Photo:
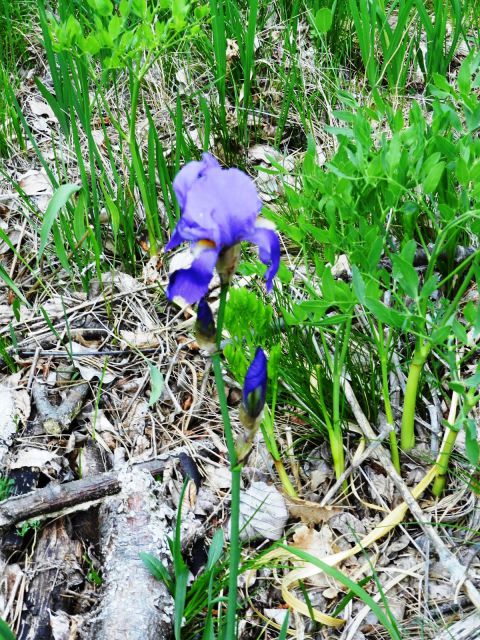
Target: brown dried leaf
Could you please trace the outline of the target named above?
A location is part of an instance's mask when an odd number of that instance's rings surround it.
[[[307,524],[319,524],[327,521],[340,511],[339,507],[327,506],[323,507],[316,503],[298,498],[288,497],[287,500],[287,506],[290,516],[294,518],[298,518],[303,522]]]

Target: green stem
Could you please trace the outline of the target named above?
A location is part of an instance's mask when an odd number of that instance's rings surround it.
[[[442,447],[437,460],[438,474],[435,479],[432,489],[433,496],[439,497],[442,494],[445,487],[448,467],[451,454],[453,450],[458,433],[458,430],[454,430],[448,427],[447,433],[442,445]]]
[[[335,348],[332,368],[333,386],[333,427],[329,434],[330,443],[336,476],[337,480],[342,475],[345,469],[344,453],[343,448],[343,438],[341,426],[340,405],[341,378],[347,351],[350,334],[352,321],[351,315],[347,320],[344,332],[342,336],[340,330],[335,341]],[[343,337],[343,341],[340,349],[339,340]],[[347,486],[345,481],[344,488],[346,491]]]
[[[388,366],[383,333],[383,326],[379,323],[378,333],[382,382],[382,392],[384,403],[386,418],[388,424],[394,427],[394,420],[393,413],[390,401],[388,378]],[[391,456],[393,465],[399,474],[400,472],[400,459],[397,438],[394,428],[389,435]]]
[[[401,429],[401,446],[404,451],[410,451],[415,445],[415,440],[414,423],[417,395],[418,387],[421,374],[430,350],[430,345],[425,342],[421,344],[417,344],[409,370],[405,392]]]
[[[289,496],[295,498],[299,496],[293,485],[288,475],[281,459],[274,459],[274,465],[280,480],[285,491]]]
[[[217,351],[212,356],[212,362],[224,428],[227,447],[229,456],[232,482],[231,487],[231,513],[228,599],[227,604],[225,640],[236,640],[237,585],[239,569],[241,558],[241,549],[239,535],[240,498],[241,466],[237,464],[234,436],[230,420],[222,372],[220,354],[220,348],[228,289],[229,285],[224,283],[221,288],[217,321]]]

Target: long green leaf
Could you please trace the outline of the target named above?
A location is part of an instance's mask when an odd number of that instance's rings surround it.
[[[7,624],[3,619],[0,619],[0,640],[15,640],[15,636],[8,625]]]
[[[338,569],[327,564],[316,557],[303,551],[290,546],[284,545],[283,547],[290,553],[315,566],[331,577],[338,581],[353,592],[368,606],[388,632],[392,640],[402,640],[396,624],[392,616],[388,616],[385,612],[371,596],[357,583],[352,580]]]
[[[73,193],[77,192],[80,188],[79,186],[72,184],[66,184],[60,186],[55,192],[45,212],[40,234],[40,245],[38,257],[39,262],[46,248],[52,227],[60,211],[66,204]]]

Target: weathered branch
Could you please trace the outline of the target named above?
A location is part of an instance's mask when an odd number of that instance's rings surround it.
[[[118,472],[112,471],[62,484],[50,484],[43,488],[37,489],[29,493],[12,497],[0,503],[0,528],[8,527],[27,520],[60,514],[65,511],[88,508],[94,503],[110,495],[118,494],[121,490],[121,481]],[[133,465],[137,469],[148,471],[154,476],[164,471],[169,455],[164,457]]]
[[[57,436],[67,429],[81,409],[84,400],[90,386],[86,383],[81,383],[76,385],[69,389],[63,402],[58,406],[51,403],[48,397],[47,387],[35,381],[32,388],[32,391],[39,417],[40,422],[47,434]]]

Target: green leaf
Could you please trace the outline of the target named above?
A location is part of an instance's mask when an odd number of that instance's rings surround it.
[[[163,375],[156,366],[149,362],[150,376],[150,381],[151,391],[149,401],[149,406],[153,406],[160,398],[163,391],[164,385],[164,379]]]
[[[477,439],[477,435],[476,422],[474,419],[467,419],[464,424],[465,434],[465,444],[466,454],[468,459],[471,464],[477,466],[479,459],[479,444]]]
[[[333,15],[331,9],[327,7],[321,7],[317,12],[314,19],[317,30],[322,34],[327,33],[330,29],[332,25]]]
[[[131,6],[132,10],[133,13],[137,16],[141,18],[145,18],[147,13],[147,0],[132,0]]]
[[[10,277],[4,267],[0,263],[0,279],[4,281],[5,283],[23,303],[29,306],[28,302],[17,286]]]
[[[402,640],[395,621],[391,615],[387,615],[384,610],[368,593],[368,592],[338,569],[327,564],[315,556],[290,546],[284,545],[280,546],[285,549],[302,560],[319,568],[326,574],[339,582],[349,589],[359,597],[364,604],[368,606],[388,632],[393,640]]]
[[[441,161],[436,164],[431,168],[423,182],[424,191],[427,193],[433,193],[437,187],[443,173],[445,166],[445,162]]]
[[[47,244],[52,227],[61,209],[65,206],[72,194],[80,190],[81,187],[73,184],[66,184],[60,186],[55,192],[52,197],[45,212],[40,233],[40,246],[37,259],[38,263],[41,260]]]
[[[360,304],[365,305],[366,299],[366,288],[365,283],[362,277],[360,272],[356,266],[357,265],[352,265],[352,282],[354,291],[357,297]]]
[[[15,636],[8,625],[4,620],[0,618],[0,640],[15,640]]]
[[[142,552],[139,555],[146,568],[155,579],[164,583],[171,594],[173,595],[174,589],[173,583],[169,571],[161,561],[161,560],[151,554]]]
[[[87,0],[90,7],[100,15],[100,16],[105,17],[112,15],[113,11],[113,5],[111,0]]]
[[[208,558],[207,563],[205,569],[206,572],[213,569],[220,559],[223,551],[224,541],[224,536],[223,531],[220,527],[215,533],[212,539],[208,554]]]
[[[365,304],[378,320],[383,323],[401,329],[405,319],[403,315],[388,307],[378,300],[367,297],[365,301]]]
[[[402,257],[398,255],[392,255],[392,264],[393,268],[392,270],[394,278],[398,281],[404,292],[410,297],[414,299],[418,296],[418,291],[419,279],[418,274],[412,264],[408,262]]]

